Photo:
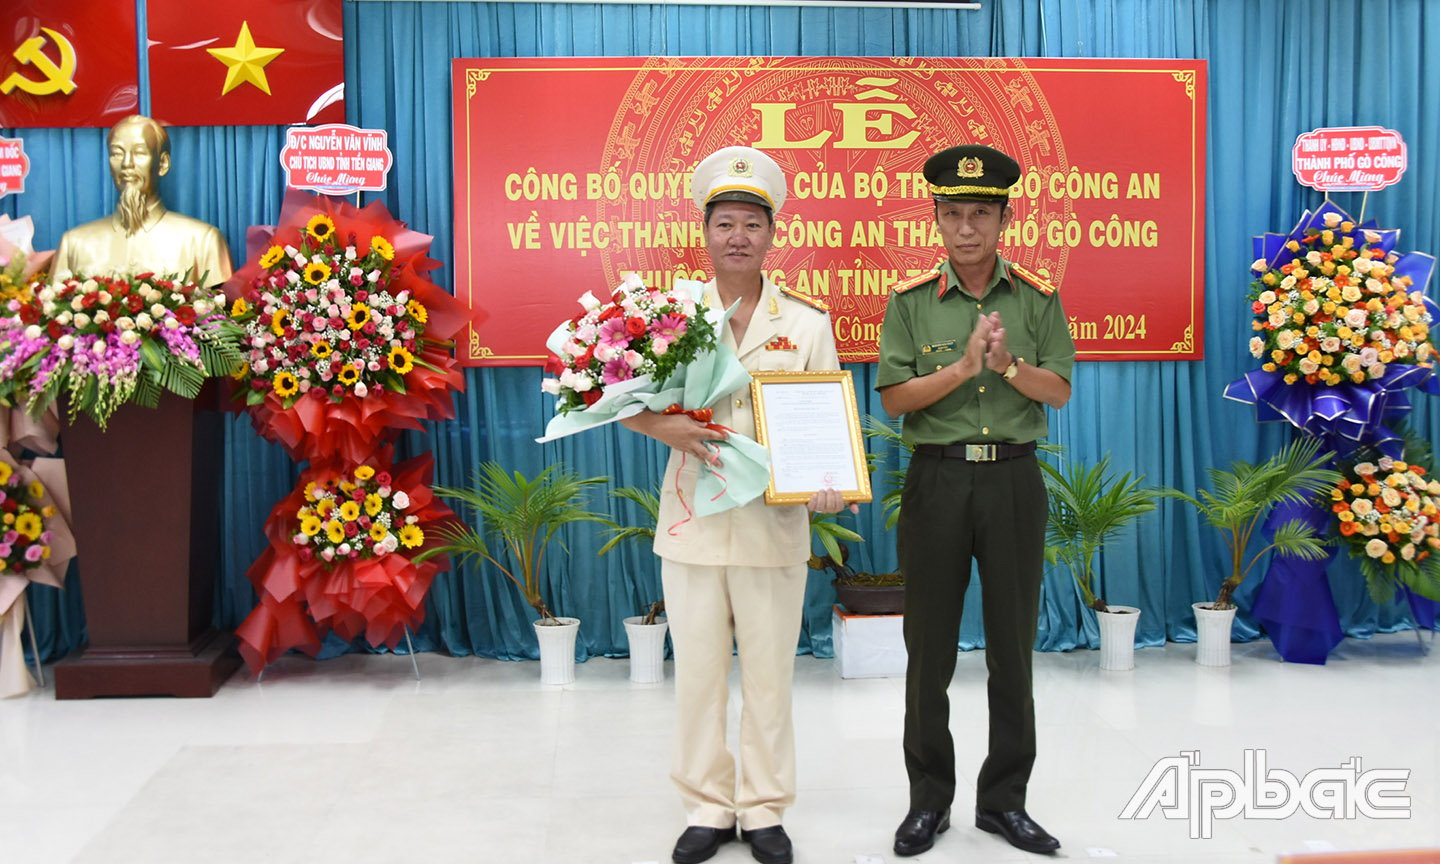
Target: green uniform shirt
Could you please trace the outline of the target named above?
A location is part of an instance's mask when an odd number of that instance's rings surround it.
[[[1024,363],[1047,369],[1070,381],[1075,352],[1058,292],[1047,293],[1019,276],[998,253],[996,271],[982,300],[964,291],[948,260],[939,265],[930,279],[889,295],[879,346],[876,390],[935,372],[960,360],[980,315],[999,311],[1010,352]],[[904,415],[903,433],[911,443],[1027,443],[1047,436],[1046,406],[1023,395],[999,374],[982,366],[980,373],[929,407]]]

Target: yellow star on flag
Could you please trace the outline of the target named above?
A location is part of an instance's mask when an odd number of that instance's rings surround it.
[[[250,83],[267,95],[271,93],[264,70],[265,66],[286,50],[281,48],[260,48],[256,46],[248,26],[248,21],[243,21],[234,47],[205,50],[228,67],[221,96],[243,83]]]

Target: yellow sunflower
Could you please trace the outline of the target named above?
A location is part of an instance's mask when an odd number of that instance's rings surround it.
[[[411,299],[407,304],[407,311],[412,319],[416,322],[423,325],[428,322],[428,311],[424,305],[417,300]]]
[[[366,514],[372,517],[377,516],[383,506],[383,499],[377,494],[372,493],[367,495],[364,503],[364,507]]]
[[[262,268],[269,269],[281,261],[285,256],[285,251],[280,245],[272,245],[261,257],[259,263]]]
[[[360,369],[353,364],[346,363],[339,371],[337,377],[339,382],[347,386],[353,386],[360,378]]]
[[[330,542],[337,545],[345,540],[345,533],[341,522],[337,520],[332,519],[325,524],[326,535]]]
[[[413,524],[406,524],[399,530],[398,534],[401,544],[407,548],[415,548],[422,544],[425,538],[423,530],[417,525]]]
[[[330,267],[323,262],[313,260],[305,266],[304,277],[307,282],[312,285],[319,285],[328,280],[332,272]]]
[[[236,380],[244,380],[249,374],[251,368],[248,361],[243,361],[229,376]]]
[[[363,465],[356,468],[353,473],[355,478],[362,481],[372,479],[375,474],[375,469],[367,465]]]
[[[359,517],[361,510],[359,503],[352,500],[341,503],[338,509],[340,516],[344,521],[351,522],[356,521]]]
[[[334,499],[330,498],[324,498],[317,503],[316,510],[318,514],[322,517],[328,516],[336,508],[336,503]]]
[[[270,328],[276,336],[283,336],[285,328],[290,316],[289,310],[284,309],[280,309],[273,312]]]
[[[234,318],[239,318],[246,314],[249,310],[249,305],[243,297],[237,298],[231,308],[230,315]]]
[[[311,502],[315,502],[318,496],[316,494],[317,482],[311,481],[306,484],[303,492],[305,500]]]
[[[390,350],[388,361],[390,368],[399,374],[403,375],[409,373],[413,368],[413,355],[402,346],[397,345]]]
[[[319,359],[324,359],[330,356],[333,352],[332,346],[326,340],[320,340],[311,345],[310,354]]]
[[[312,515],[302,519],[300,526],[302,533],[307,536],[314,536],[318,534],[322,527],[322,521],[317,517]]]
[[[45,488],[42,482],[35,480],[30,483],[27,487],[27,491],[30,497],[37,500],[44,496],[45,492]]]
[[[39,516],[32,512],[26,512],[17,517],[14,524],[17,532],[31,541],[37,540],[43,529],[43,523]]]
[[[281,371],[275,375],[272,384],[273,389],[276,395],[282,398],[287,398],[294,395],[298,392],[298,381],[292,373],[285,371]]]
[[[377,543],[384,541],[389,534],[388,528],[384,525],[377,522],[370,527],[368,534],[371,540]]]
[[[307,222],[306,233],[315,240],[323,242],[331,237],[336,229],[332,220],[324,214],[316,214]]]
[[[356,304],[352,309],[350,313],[347,317],[347,323],[350,330],[357,331],[364,327],[371,319],[371,314],[369,306],[364,304]]]
[[[392,244],[383,237],[376,235],[371,237],[371,249],[382,257],[385,261],[391,261],[394,257],[394,249]]]

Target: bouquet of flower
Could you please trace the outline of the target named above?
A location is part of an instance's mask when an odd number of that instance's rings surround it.
[[[1300,380],[1327,385],[1382,379],[1390,364],[1432,365],[1435,349],[1429,332],[1433,321],[1422,292],[1415,288],[1413,277],[1396,272],[1399,255],[1382,243],[1384,236],[1377,231],[1361,229],[1334,210],[1323,213],[1321,227],[1310,227],[1286,241],[1277,260],[1257,259],[1251,269],[1256,276],[1249,295],[1255,317],[1253,329],[1262,333],[1249,340],[1253,357],[1264,360],[1263,370],[1283,372],[1286,384]]]
[[[62,589],[68,565],[75,554],[75,542],[70,528],[63,459],[39,458],[26,462],[16,461],[9,452],[0,448],[0,626],[0,657],[0,698],[24,693],[34,685],[26,669],[17,621],[23,621],[26,606],[24,594],[31,582]]]
[[[308,482],[304,488],[304,505],[294,514],[300,529],[293,537],[301,562],[318,558],[327,566],[350,560],[379,558],[400,548],[415,549],[424,543],[425,535],[417,515],[406,515],[413,503],[405,491],[392,488],[392,476],[369,465],[360,465],[347,474]]]
[[[453,416],[450,394],[463,389],[464,379],[452,355],[453,339],[474,316],[449,294],[423,276],[437,264],[426,256],[430,239],[395,221],[378,201],[362,211],[348,204],[297,193],[287,198],[278,227],[252,229],[252,261],[228,282],[232,319],[244,329],[245,364],[236,376],[242,383],[235,397],[245,403],[259,432],[286,447],[297,460],[341,457],[353,464],[366,460],[379,444],[403,428],[419,429],[421,420]]]
[[[17,300],[23,303],[29,302],[48,276],[48,266],[54,250],[38,253],[32,247],[34,228],[29,216],[14,221],[6,214],[0,214],[0,307],[7,306],[10,300]]]
[[[557,327],[545,344],[555,356],[546,366],[559,377],[542,381],[543,391],[559,396],[556,412],[539,441],[546,442],[650,410],[659,413],[683,412],[708,424],[708,408],[751,379],[733,351],[719,342],[722,328],[732,311],[706,308],[703,283],[677,279],[670,292],[652,291],[634,273],[627,275],[605,304],[588,292],[579,299],[584,312]],[[727,437],[711,444],[725,470],[722,476],[710,463],[702,463],[696,489],[696,512],[702,516],[743,505],[763,493],[769,481],[769,453],[753,440],[726,429]]]
[[[435,575],[449,565],[444,557],[414,561],[456,517],[428,488],[433,462],[428,454],[391,467],[388,449],[352,470],[323,465],[305,470],[292,493],[275,506],[265,526],[269,545],[247,572],[260,602],[236,631],[242,656],[255,672],[292,647],[316,654],[325,631],[332,630],[348,641],[363,635],[370,644],[395,646],[407,627],[417,627],[424,620],[424,600]]]
[[[1344,477],[1331,492],[1332,508],[1341,541],[1352,557],[1357,558],[1371,594],[1379,602],[1388,602],[1398,584],[1430,599],[1440,601],[1440,483],[1425,466],[1383,456],[1374,461],[1359,462],[1342,470]]]
[[[221,295],[196,285],[145,273],[133,276],[70,277],[39,289],[28,303],[12,298],[0,320],[0,399],[11,405],[23,403],[32,415],[41,415],[63,393],[68,395],[71,422],[82,410],[104,429],[112,413],[128,401],[154,408],[165,389],[184,398],[195,398],[206,378],[230,374],[243,363],[239,348],[241,329],[227,319]]]
[[[46,527],[47,521],[57,515],[57,509],[53,503],[46,503],[47,492],[43,483],[36,478],[28,481],[7,462],[0,461],[0,515],[0,567],[0,573],[24,573],[39,566],[50,558],[53,535]]]

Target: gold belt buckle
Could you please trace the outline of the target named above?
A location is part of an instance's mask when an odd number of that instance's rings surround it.
[[[984,462],[995,461],[997,456],[995,444],[965,444],[965,460],[972,462]]]

